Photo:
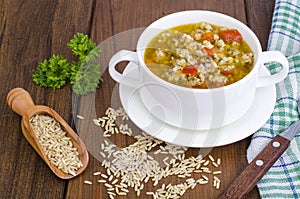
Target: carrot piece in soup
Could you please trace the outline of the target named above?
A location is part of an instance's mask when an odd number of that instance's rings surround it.
[[[212,32],[206,32],[208,33],[204,33],[201,37],[202,40],[207,40],[211,42],[214,41],[214,33]]]
[[[217,53],[218,49],[217,47],[210,48],[210,49],[206,47],[204,47],[203,50],[210,56],[212,56],[216,51]]]

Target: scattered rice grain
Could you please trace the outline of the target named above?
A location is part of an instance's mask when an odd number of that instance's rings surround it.
[[[215,167],[219,167],[219,166],[216,162],[212,162],[212,165]]]
[[[103,174],[101,174],[101,178],[102,177],[107,179],[109,177],[107,175]]]
[[[209,159],[213,162],[215,161],[213,157],[210,155],[208,155]]]
[[[128,193],[129,193],[129,190],[124,188],[121,188],[121,191]]]
[[[104,184],[104,185],[109,188],[112,188],[112,185],[107,183]]]
[[[101,172],[94,172],[93,175],[96,176],[101,175]]]
[[[84,181],[85,184],[92,185],[93,183],[91,181],[87,180]]]
[[[80,115],[77,115],[77,118],[80,119],[84,119],[84,117]]]
[[[118,179],[116,179],[112,181],[112,184],[116,184],[118,181]]]
[[[109,195],[110,199],[114,199],[116,198],[112,195]]]
[[[202,175],[202,178],[208,181],[208,177],[204,175]]]
[[[216,174],[221,174],[223,172],[221,171],[215,171],[213,172],[214,176]]]
[[[164,184],[154,192],[146,192],[146,195],[152,195],[153,198],[179,198],[189,189],[194,189],[197,184],[203,185],[209,183],[209,179],[205,174],[199,179],[190,178],[193,173],[206,173],[212,175],[220,174],[222,172],[210,170],[210,163],[215,167],[219,166],[221,162],[220,158],[216,159],[210,155],[205,160],[202,155],[186,157],[185,153],[189,148],[178,146],[158,140],[142,132],[138,135],[134,136],[136,142],[122,149],[118,149],[117,146],[109,142],[109,139],[105,139],[101,146],[101,155],[104,159],[101,165],[107,169],[106,174],[99,173],[103,179],[97,181],[104,183],[107,191],[119,195],[127,195],[129,192],[128,187],[132,187],[138,197],[144,188],[144,183],[148,183],[150,179],[155,187],[162,179],[171,176],[176,176],[185,180],[184,182],[176,185],[168,184],[167,186]],[[94,120],[94,123],[100,124],[104,130],[103,136],[108,137],[114,134],[121,133],[127,135],[132,135],[132,131],[128,124],[125,123],[117,124],[116,121],[124,120],[129,117],[122,108],[116,110],[109,108],[106,112],[106,116]],[[220,186],[220,182],[214,178],[214,186],[217,190]],[[157,161],[155,155],[158,155],[162,158]],[[116,195],[110,194],[108,195],[113,197]],[[151,151],[151,155],[147,153]],[[155,147],[156,150],[152,151]]]

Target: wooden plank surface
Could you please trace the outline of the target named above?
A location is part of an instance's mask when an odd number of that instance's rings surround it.
[[[197,9],[212,10],[227,14],[236,18],[247,24],[257,35],[261,42],[264,50],[266,48],[274,4],[274,1],[252,0],[243,1],[239,0],[210,1],[182,0],[114,0],[108,1],[104,0],[84,1],[74,0],[36,1],[0,0],[0,85],[1,95],[0,108],[2,112],[0,116],[0,130],[1,134],[0,145],[1,162],[0,171],[0,198],[69,198],[73,199],[92,198],[108,198],[105,187],[96,183],[97,178],[93,177],[94,172],[100,170],[104,172],[100,162],[91,155],[89,166],[82,175],[74,179],[67,181],[60,180],[55,176],[23,137],[20,126],[21,118],[10,110],[5,101],[6,96],[10,89],[17,87],[23,87],[30,92],[36,104],[42,104],[54,108],[69,123],[75,128],[72,113],[72,105],[76,104],[72,98],[72,94],[69,86],[56,90],[41,88],[33,84],[31,76],[39,62],[48,58],[53,54],[62,54],[68,59],[74,59],[66,45],[70,38],[77,32],[89,34],[96,43],[101,44],[116,34],[133,29],[145,27],[155,20],[167,14],[182,10]],[[188,190],[181,198],[216,198],[226,187],[247,165],[246,152],[250,139],[247,138],[236,143],[225,146],[213,148],[209,153],[214,157],[220,157],[222,161],[221,167],[222,173],[219,178],[223,181],[219,190],[213,188],[212,184],[198,186],[193,190]],[[115,90],[115,85],[104,66],[103,73],[104,82],[97,91],[95,104],[97,115],[101,117],[114,100],[111,93]],[[133,142],[131,138],[117,137],[112,140],[123,147]],[[158,188],[148,183],[139,198],[146,198],[146,191],[153,191]],[[259,198],[258,190],[254,189],[246,198]],[[115,42],[107,51],[114,52],[121,46]],[[164,183],[180,183],[177,178],[164,179]],[[135,192],[131,191],[128,196],[119,198],[136,198]],[[93,181],[94,185],[87,185],[82,182],[87,179]],[[189,153],[198,154],[200,149],[192,149]],[[138,35],[132,35],[132,41]]]
[[[39,62],[50,57],[54,53],[58,53],[63,54],[66,58],[70,58],[71,53],[66,44],[75,32],[88,32],[90,25],[90,21],[92,9],[91,1],[8,1],[2,0],[0,8],[1,17],[0,30],[0,64],[1,108],[2,112],[0,122],[2,138],[0,142],[1,166],[1,173],[0,182],[3,186],[0,189],[0,194],[1,198],[64,198],[67,181],[62,181],[55,176],[27,142],[22,135],[20,123],[21,118],[10,110],[5,101],[7,93],[14,87],[22,87],[28,90],[31,94],[36,104],[40,104],[49,106],[55,109],[64,118],[69,122],[71,117],[71,94],[69,86],[59,90],[42,89],[33,84],[31,76]]]

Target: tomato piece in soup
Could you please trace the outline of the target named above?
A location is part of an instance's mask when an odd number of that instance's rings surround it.
[[[227,29],[229,30],[224,30],[220,31],[219,35],[221,39],[227,42],[227,41],[231,41],[242,42],[243,39],[242,36],[238,30],[234,29]]]
[[[233,71],[229,70],[223,70],[225,69],[221,70],[221,74],[228,76],[229,75],[233,75],[234,74]]]
[[[194,66],[186,66],[182,69],[182,73],[191,75],[195,75],[197,72],[197,68]]]

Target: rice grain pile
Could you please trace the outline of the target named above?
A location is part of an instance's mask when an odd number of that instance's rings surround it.
[[[48,158],[50,162],[63,172],[67,174],[76,175],[76,171],[82,167],[83,165],[79,158],[79,154],[76,147],[74,147],[70,137],[66,136],[66,132],[62,129],[59,123],[54,118],[47,115],[41,115],[37,114],[30,119],[30,124],[45,154]]]
[[[219,167],[221,163],[221,158],[216,159],[209,155],[208,158],[203,158],[202,155],[185,157],[185,154],[188,149],[187,147],[179,146],[164,142],[142,132],[138,135],[134,136],[136,142],[124,148],[119,148],[108,139],[111,135],[120,133],[126,135],[132,136],[132,131],[128,124],[125,123],[128,117],[122,107],[116,110],[112,108],[108,108],[105,116],[93,120],[95,124],[103,129],[103,143],[100,143],[101,147],[100,155],[103,157],[102,165],[106,172],[102,172],[98,171],[94,172],[94,177],[97,178],[96,182],[105,186],[108,194],[111,199],[128,194],[130,190],[134,190],[137,196],[141,196],[141,191],[144,189],[146,184],[151,183],[153,187],[158,186],[162,186],[154,191],[147,191],[146,195],[151,196],[155,199],[164,198],[179,198],[189,189],[193,189],[198,185],[210,184],[216,189],[220,189],[221,181],[217,176],[222,173]],[[166,184],[162,183],[163,179],[176,176],[181,183],[177,184]],[[116,124],[117,118],[121,118],[122,124]],[[93,184],[91,180],[86,180],[85,184]]]

